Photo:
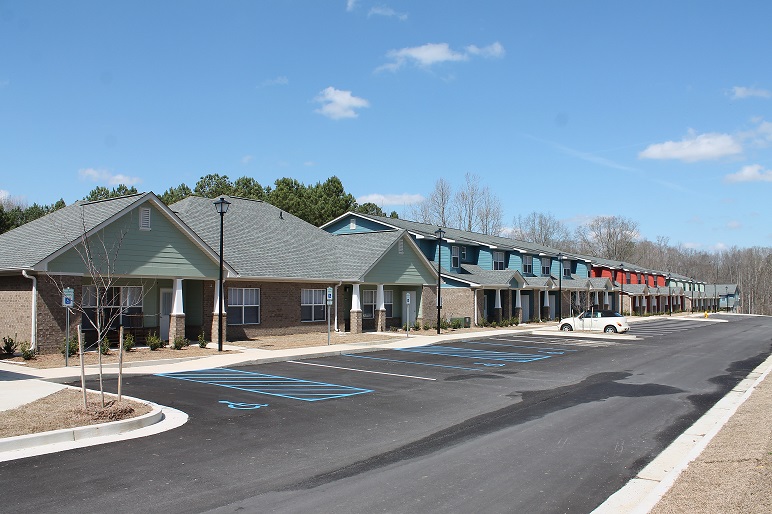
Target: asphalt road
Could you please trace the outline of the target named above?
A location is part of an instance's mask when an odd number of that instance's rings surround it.
[[[643,339],[563,337],[513,335],[443,344],[410,351],[389,351],[162,376],[129,377],[124,383],[125,393],[186,411],[191,419],[182,427],[156,436],[0,464],[3,512],[235,512],[589,512],[620,487],[766,357],[772,349],[772,319],[758,317],[727,317],[728,323],[660,319],[633,325],[632,332]]]

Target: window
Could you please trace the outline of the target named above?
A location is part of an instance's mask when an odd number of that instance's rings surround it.
[[[493,265],[494,270],[501,270],[505,269],[505,262],[504,252],[500,251],[493,251]]]
[[[325,305],[326,307],[326,291],[323,289],[303,289],[301,292],[301,321],[307,322],[322,321],[326,320]]]
[[[386,318],[393,318],[393,290],[384,290],[384,301],[386,312]]]
[[[460,264],[460,250],[459,246],[452,246],[452,254],[451,267],[454,268],[459,268]]]
[[[131,327],[139,327],[143,326],[142,286],[133,286],[113,287],[100,290],[98,299],[96,286],[82,286],[82,306],[84,311],[82,317],[82,325],[84,330],[95,329],[97,318],[97,302],[101,306],[103,314],[103,323],[113,320],[110,328],[115,328],[120,325]]]
[[[625,283],[629,283],[628,284],[631,282],[631,272],[626,272],[625,275]]]
[[[260,288],[229,288],[228,295],[227,325],[235,325],[260,324]]]
[[[542,262],[542,275],[546,276],[551,275],[551,261],[547,260]]]
[[[151,208],[140,208],[139,230],[151,230]]]
[[[466,261],[467,259],[467,249],[464,245],[464,247],[461,247],[461,259],[462,261]]]
[[[638,284],[643,283],[643,277],[641,273],[639,273],[638,276]]]
[[[533,257],[529,255],[525,255],[524,257],[523,255],[523,273],[526,274],[533,274]]]
[[[351,230],[355,230],[356,228],[356,218],[352,217],[349,222],[349,229]]]
[[[376,297],[376,290],[364,290],[362,293],[362,305],[363,319],[374,319]]]
[[[562,263],[562,274],[564,278],[570,278],[571,276],[571,262],[569,261],[563,260]]]

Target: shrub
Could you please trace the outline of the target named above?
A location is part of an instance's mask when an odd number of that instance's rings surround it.
[[[123,348],[125,352],[131,352],[135,345],[135,338],[133,334],[129,333],[125,333],[123,339]]]
[[[199,348],[206,348],[207,346],[207,341],[203,332],[201,332],[198,337],[198,344]]]
[[[456,329],[464,328],[463,327],[463,319],[457,318],[453,318],[451,321],[451,328]]]
[[[108,355],[110,351],[110,343],[109,339],[105,336],[100,342],[99,347],[99,351],[100,351],[102,355]]]
[[[12,355],[16,352],[17,345],[13,337],[8,336],[3,338],[3,351],[7,354]]]
[[[24,360],[32,360],[35,356],[35,352],[31,347],[30,343],[25,341],[21,343],[20,347],[20,351],[22,356]]]
[[[172,347],[176,350],[180,350],[185,347],[189,345],[189,343],[185,337],[181,336],[176,336],[172,344]]]
[[[71,338],[67,338],[63,343],[61,347],[61,352],[64,356],[66,351],[68,356],[74,356],[78,351],[78,342]]]
[[[162,347],[162,342],[160,338],[154,333],[153,333],[147,337],[147,344],[151,351],[155,351]]]

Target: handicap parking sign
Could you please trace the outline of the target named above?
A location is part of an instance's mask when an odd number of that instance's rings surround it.
[[[74,289],[70,288],[63,288],[62,307],[72,307],[74,303]]]

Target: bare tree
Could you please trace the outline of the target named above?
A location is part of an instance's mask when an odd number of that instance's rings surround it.
[[[477,230],[479,223],[479,215],[478,210],[480,209],[482,200],[481,190],[479,185],[480,177],[474,174],[466,173],[464,186],[456,192],[454,199],[454,210],[457,223],[457,228],[471,232]]]
[[[484,234],[497,236],[501,234],[503,227],[503,210],[499,199],[487,186],[481,190],[481,199],[477,211],[477,215],[479,226],[479,231]]]
[[[451,218],[451,202],[453,195],[451,184],[446,179],[440,178],[435,183],[434,189],[427,199],[413,207],[412,212],[412,217],[417,221],[424,223],[446,227],[450,226]]]
[[[560,221],[551,214],[547,214],[532,212],[525,216],[518,215],[513,220],[513,230],[511,234],[513,238],[546,246],[568,250],[571,244],[569,231],[565,224]]]
[[[576,229],[576,238],[579,244],[581,252],[612,260],[627,261],[634,257],[635,241],[638,236],[638,223],[628,218],[614,216],[598,216]]]

